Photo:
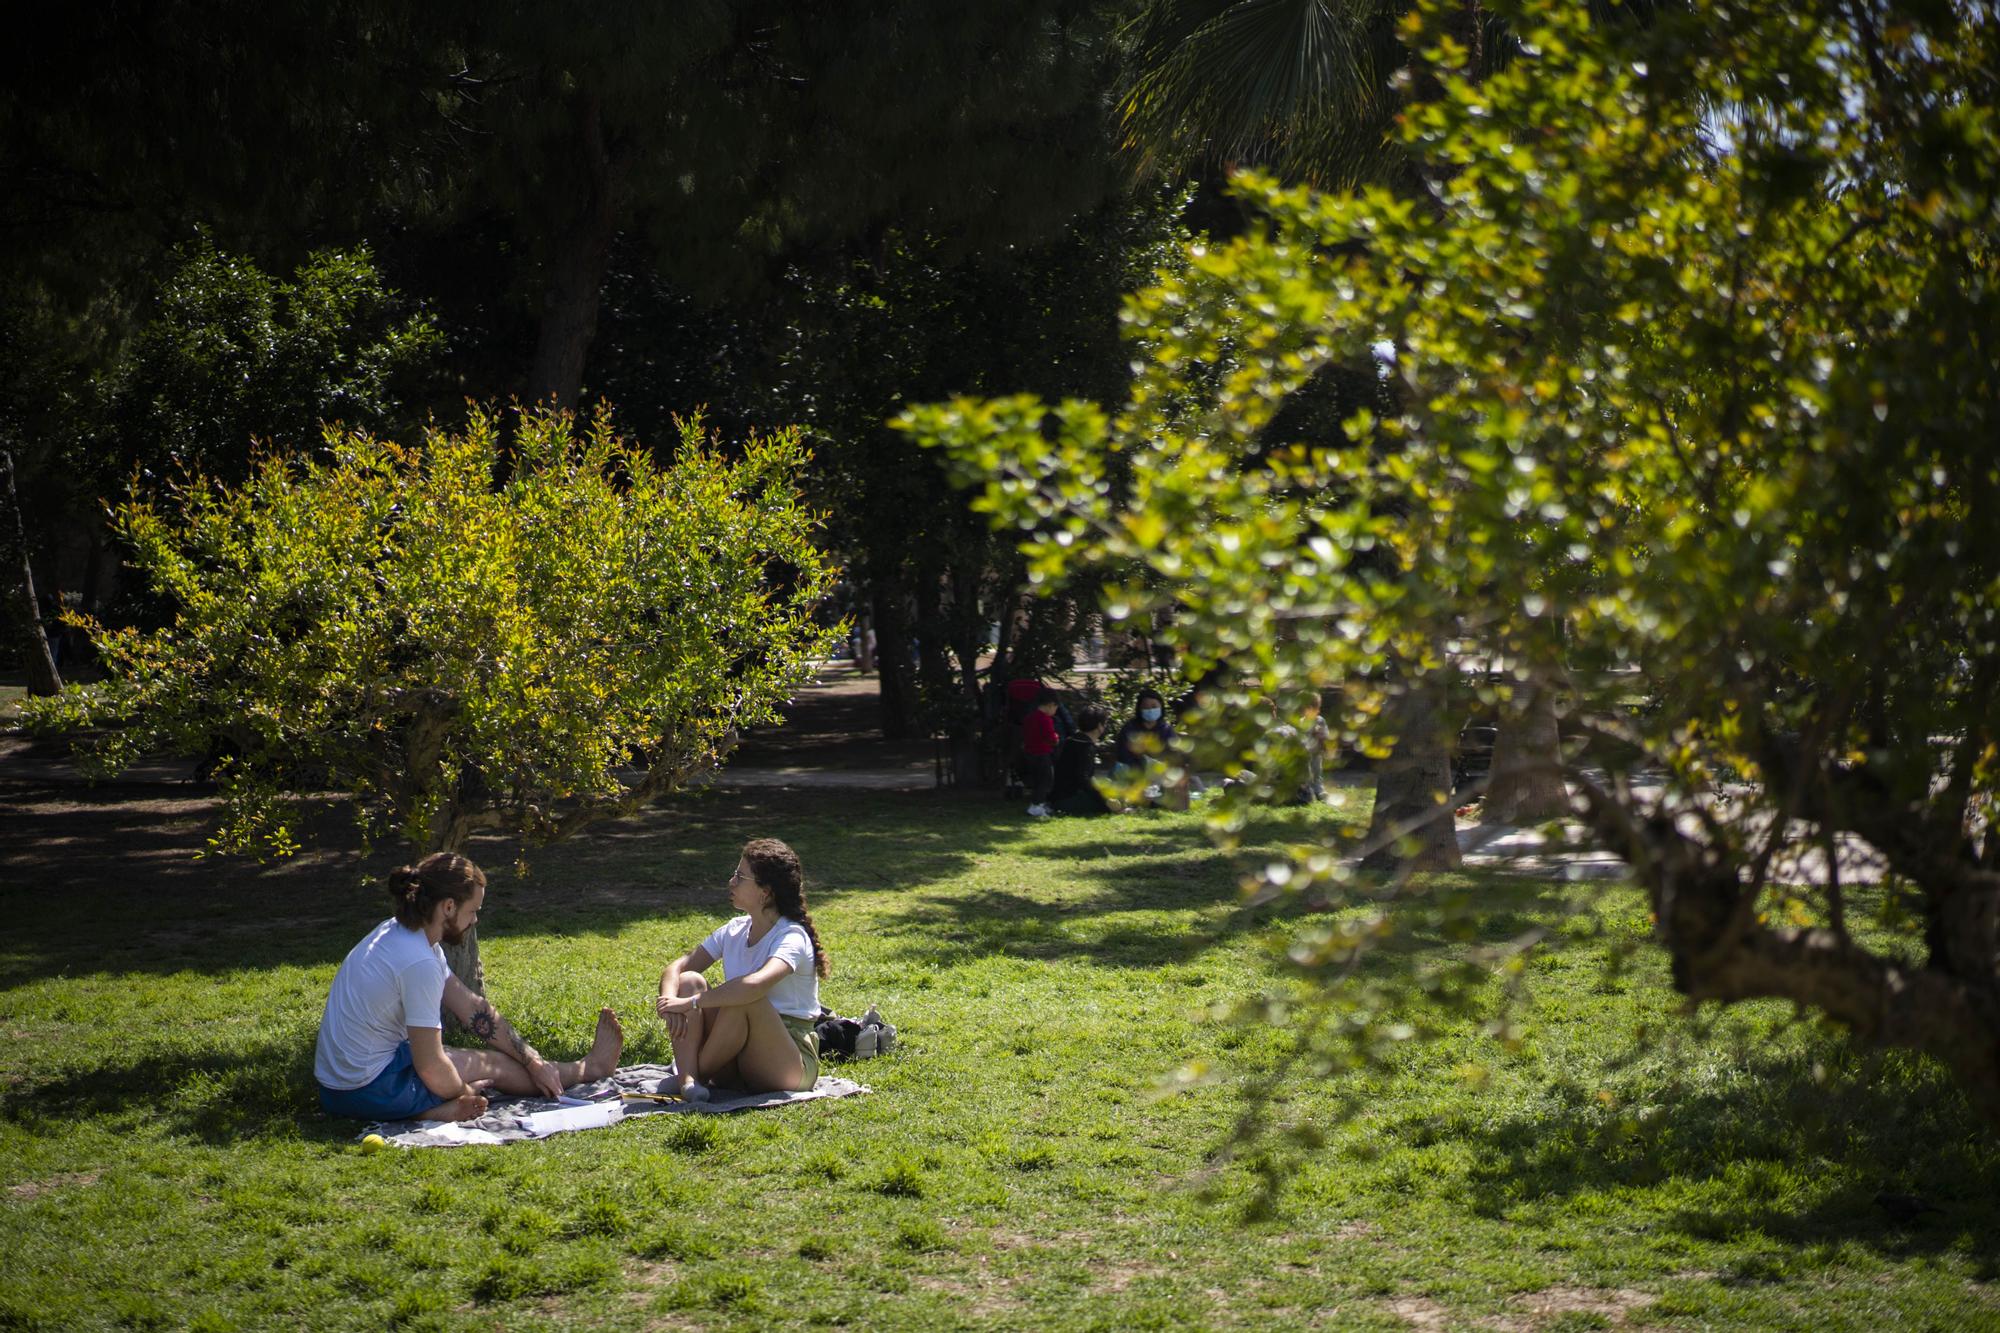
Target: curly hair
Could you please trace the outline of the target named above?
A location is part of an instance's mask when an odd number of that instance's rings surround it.
[[[818,935],[806,903],[803,874],[798,855],[785,843],[777,839],[762,838],[752,840],[744,846],[741,856],[757,883],[771,893],[774,907],[780,915],[795,921],[804,928],[813,946],[815,972],[822,979],[830,974],[830,959]]]
[[[393,901],[396,921],[413,930],[424,930],[437,903],[448,898],[463,904],[487,883],[485,873],[468,858],[451,852],[436,852],[411,865],[401,866],[389,873],[387,889]]]

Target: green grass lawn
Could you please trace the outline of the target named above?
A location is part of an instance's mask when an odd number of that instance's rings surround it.
[[[47,809],[7,835],[0,1001],[0,1327],[652,1327],[1081,1328],[2000,1328],[2000,1153],[1941,1077],[1915,1061],[1863,1059],[1788,1011],[1742,1009],[1701,1025],[1677,1014],[1651,952],[1611,975],[1605,952],[1644,933],[1643,902],[1616,890],[1596,919],[1564,921],[1551,886],[1493,879],[1446,882],[1496,909],[1491,939],[1555,925],[1527,969],[1534,1000],[1519,1038],[1486,1024],[1497,991],[1432,1041],[1403,1043],[1376,1068],[1332,1078],[1299,1067],[1278,1082],[1266,1138],[1229,1152],[1247,1088],[1284,1061],[1283,1032],[1216,1023],[1213,1010],[1281,985],[1269,944],[1301,926],[1301,914],[1239,919],[1239,860],[1209,850],[1190,815],[1026,824],[1011,805],[915,795],[760,793],[703,795],[533,857],[524,880],[501,845],[478,848],[494,877],[482,928],[491,994],[548,1054],[580,1054],[598,1004],[626,1015],[629,1060],[667,1058],[649,1003],[661,965],[727,914],[722,884],[747,836],[784,835],[801,851],[835,972],[822,997],[843,1013],[877,1002],[903,1032],[900,1052],[853,1068],[874,1095],[736,1117],[662,1116],[537,1144],[365,1155],[310,1097],[310,1051],[327,983],[344,951],[386,911],[369,877],[389,862],[335,854],[276,868],[190,862],[205,808],[193,795],[139,807],[108,791]],[[1423,939],[1374,963],[1379,980],[1408,977],[1470,946]],[[1251,830],[1251,846],[1298,840],[1319,812],[1279,811]],[[1924,1195],[1941,1210],[1899,1226],[1872,1201],[1880,1189]],[[1198,1058],[1210,1076],[1181,1087],[1170,1076]]]

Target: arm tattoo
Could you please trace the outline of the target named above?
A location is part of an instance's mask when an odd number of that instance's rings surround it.
[[[524,1064],[530,1063],[530,1053],[528,1045],[518,1032],[512,1029],[510,1024],[508,1034],[515,1057]]]
[[[497,1015],[489,1002],[482,998],[478,1000],[467,1024],[469,1030],[483,1041],[490,1042],[495,1035],[497,1028]]]

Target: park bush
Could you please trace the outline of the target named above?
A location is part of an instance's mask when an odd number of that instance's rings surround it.
[[[335,430],[315,457],[265,456],[241,486],[192,475],[166,491],[132,497],[114,516],[138,569],[171,607],[171,622],[156,630],[110,627],[79,616],[108,668],[108,679],[31,706],[28,721],[47,730],[103,726],[86,748],[98,771],[114,772],[154,752],[206,756],[227,803],[213,849],[278,855],[295,850],[295,794],[345,792],[370,833],[395,836],[415,851],[457,848],[480,827],[551,841],[679,787],[716,766],[739,728],[772,720],[831,639],[816,617],[832,577],[794,483],[808,456],[795,432],[753,437],[732,455],[689,420],[668,463],[615,432],[608,412],[581,427],[567,414],[524,412],[510,422],[476,409],[460,431],[433,430],[414,447]]]

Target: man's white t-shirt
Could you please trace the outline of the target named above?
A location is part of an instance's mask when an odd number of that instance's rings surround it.
[[[745,914],[729,921],[708,936],[701,946],[711,957],[722,961],[726,981],[749,975],[776,956],[789,964],[792,972],[772,986],[768,996],[780,1015],[816,1019],[820,1009],[813,943],[802,925],[783,916],[755,946],[747,943],[753,919]]]
[[[443,951],[422,932],[404,927],[392,917],[381,923],[350,952],[336,974],[328,998],[316,1048],[315,1077],[320,1085],[334,1091],[357,1089],[370,1083],[386,1068],[410,1027],[441,1027],[442,997],[449,971]]]

